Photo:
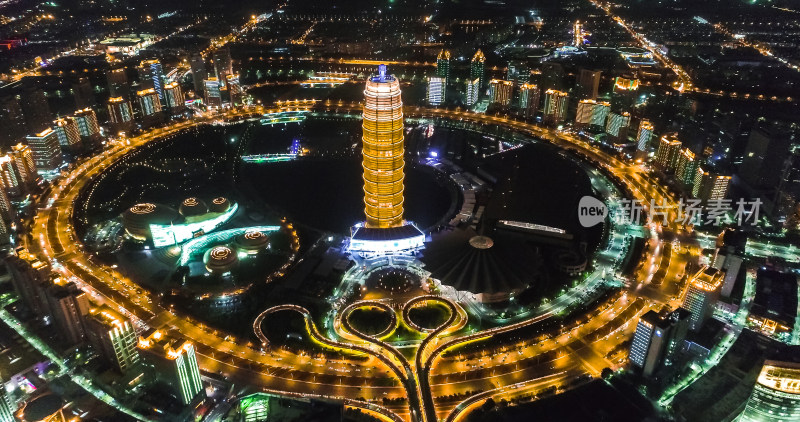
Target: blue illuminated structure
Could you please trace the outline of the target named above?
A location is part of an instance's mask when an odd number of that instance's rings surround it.
[[[176,224],[150,224],[149,227],[153,243],[156,248],[178,244],[203,234],[210,232],[214,230],[231,219],[238,209],[238,204],[233,203],[231,207],[223,213],[217,215],[210,218],[202,218],[197,221],[191,221],[186,223]]]

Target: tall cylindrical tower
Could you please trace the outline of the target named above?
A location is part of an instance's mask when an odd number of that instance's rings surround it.
[[[386,65],[380,65],[378,75],[370,77],[367,81],[365,91],[365,103],[363,109],[363,159],[366,225],[369,228],[389,228],[403,225],[404,138],[403,133],[404,128],[400,87],[399,82],[394,76],[386,74]]]

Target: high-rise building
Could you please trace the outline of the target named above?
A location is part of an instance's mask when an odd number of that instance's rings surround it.
[[[750,186],[756,188],[774,188],[779,184],[784,162],[789,156],[789,148],[791,144],[791,139],[788,134],[772,129],[762,127],[752,130],[745,149],[742,163],[739,170],[740,177]]]
[[[44,291],[50,314],[59,334],[66,343],[71,346],[83,343],[86,339],[84,317],[88,314],[89,308],[89,304],[88,295],[77,287],[75,284],[59,277],[52,278],[52,284]]]
[[[603,72],[599,70],[581,69],[578,80],[578,90],[581,99],[589,99],[596,100],[599,93],[599,86]]]
[[[12,402],[10,397],[8,397],[5,386],[5,381],[0,378],[0,422],[15,422],[16,418],[13,416],[16,411],[16,406]]]
[[[0,224],[2,224],[2,232],[0,233],[3,237],[2,242],[8,243],[10,239],[10,234],[8,225],[6,223],[7,221],[11,221],[15,214],[15,210],[12,206],[8,196],[5,190],[0,189]]]
[[[0,145],[7,146],[12,145],[20,140],[27,133],[25,119],[19,100],[15,95],[9,95],[4,97],[0,98],[0,122],[3,122],[3,130],[0,130]]]
[[[541,99],[541,91],[537,85],[528,83],[525,83],[520,86],[519,99],[519,109],[527,120],[528,119],[534,118],[538,110]]]
[[[53,120],[48,103],[47,99],[42,90],[31,87],[26,87],[20,94],[18,98],[25,120],[28,133],[33,132],[39,132],[48,128]]]
[[[206,64],[204,58],[200,54],[196,54],[191,57],[190,62],[190,66],[192,74],[195,92],[199,94],[200,93],[204,93],[204,82],[208,77],[208,73],[206,69]]]
[[[693,185],[696,177],[697,169],[699,162],[694,153],[688,148],[685,148],[679,151],[675,174],[676,178],[685,185]]]
[[[110,97],[117,97],[130,98],[131,91],[127,75],[125,68],[110,69],[106,72],[106,76]]]
[[[626,140],[630,123],[630,113],[624,112],[620,114],[616,113],[610,113],[605,126],[605,133],[613,140],[617,141]]]
[[[731,184],[731,176],[727,176],[714,173],[707,171],[700,167],[697,167],[696,174],[693,185],[692,194],[696,199],[700,199],[702,204],[707,204],[711,201],[721,200],[726,198]]]
[[[137,348],[138,338],[131,322],[107,306],[100,307],[92,307],[86,317],[86,333],[90,343],[102,356],[122,373],[124,373],[138,364],[141,359]]]
[[[479,48],[471,60],[470,67],[470,80],[479,79],[479,83],[478,85],[479,91],[483,89],[486,85],[485,74],[485,56]]]
[[[184,110],[185,107],[184,98],[180,85],[176,82],[166,83],[164,87],[165,95],[165,104],[172,114],[177,114]]]
[[[139,81],[144,90],[150,89],[154,89],[158,96],[159,100],[163,100],[164,96],[163,86],[165,82],[165,79],[162,66],[158,59],[151,59],[149,60],[143,60],[137,69],[139,77]]]
[[[129,132],[133,127],[133,113],[130,101],[127,100],[122,97],[113,97],[109,99],[108,107],[107,105],[112,130],[114,133],[125,132]]]
[[[579,20],[574,23],[573,29],[573,45],[576,47],[580,47],[584,44],[583,31],[583,26]]]
[[[50,276],[51,272],[49,264],[40,260],[35,256],[26,250],[22,249],[17,251],[16,255],[11,255],[6,258],[7,267],[11,276],[12,284],[19,295],[22,302],[26,307],[40,317],[44,317],[49,313],[44,291],[50,283]]]
[[[561,63],[551,61],[547,61],[542,64],[541,71],[541,83],[540,84],[543,90],[548,91],[546,90],[564,91],[566,87],[565,81],[566,73]]]
[[[445,99],[446,83],[446,78],[439,76],[428,76],[427,95],[427,100],[430,105],[434,106],[438,106],[442,104]]]
[[[506,107],[510,105],[512,97],[514,83],[510,81],[494,79],[490,81],[490,91],[491,103]]]
[[[22,194],[24,188],[12,155],[8,154],[0,157],[0,180],[2,180],[3,192],[13,197],[16,197]]]
[[[677,134],[672,133],[661,136],[655,158],[655,163],[662,171],[669,172],[673,172],[676,167],[680,150],[682,143],[677,137]]]
[[[151,88],[137,92],[137,97],[139,108],[139,112],[143,119],[156,115],[162,111],[161,103],[158,95],[154,89]]]
[[[654,128],[650,121],[642,119],[639,126],[636,140],[637,146],[636,159],[642,159],[646,156],[649,145],[651,140],[654,133]]]
[[[689,280],[689,285],[683,303],[683,308],[687,309],[691,314],[689,328],[694,331],[699,330],[702,325],[712,314],[716,301],[719,296],[721,285],[725,275],[723,271],[711,267],[705,266]]]
[[[20,143],[12,147],[11,154],[14,160],[15,165],[20,181],[25,187],[29,187],[36,183],[39,177],[33,153],[30,147],[21,143]]]
[[[480,94],[480,78],[473,78],[475,79],[466,82],[466,88],[465,103],[467,107],[472,107],[478,102]]]
[[[449,83],[450,71],[450,62],[451,56],[449,50],[442,49],[437,57],[436,70],[436,75],[445,79],[445,84]]]
[[[758,377],[752,393],[748,400],[744,410],[736,422],[787,422],[800,420],[800,364],[793,362],[766,360]]]
[[[80,110],[77,110],[71,118],[75,120],[81,137],[86,138],[98,137],[100,133],[98,121],[94,110],[90,108],[85,108]]]
[[[61,146],[67,149],[73,149],[80,145],[81,138],[77,123],[75,119],[58,119],[54,121],[55,127],[54,129],[57,135],[59,143]]]
[[[365,92],[365,103],[363,109],[363,158],[366,225],[370,228],[389,228],[403,226],[404,163],[403,115],[400,86],[397,78],[387,74],[386,65],[379,65],[378,74],[367,79]]]
[[[610,110],[610,104],[606,102],[599,102],[592,99],[579,100],[577,110],[575,123],[577,128],[585,128],[590,127],[597,128],[601,128],[605,126],[607,116]]]
[[[238,74],[231,74],[226,76],[226,86],[228,98],[227,97],[227,102],[232,106],[242,105],[243,101],[244,91],[240,83]]]
[[[212,77],[204,81],[204,92],[205,102],[207,107],[222,107],[222,98],[221,94],[219,81],[215,78]]]
[[[80,109],[92,107],[96,105],[94,91],[88,78],[84,77],[79,77],[77,81],[72,84],[72,92],[75,100],[76,108]]]
[[[690,312],[683,308],[679,308],[662,318],[659,314],[652,310],[647,312],[640,318],[636,328],[629,353],[629,358],[632,363],[642,369],[643,376],[650,376],[668,359],[673,357],[681,349],[689,328]]]
[[[63,162],[57,134],[51,127],[42,132],[32,135],[26,137],[27,144],[30,148],[36,169],[47,171],[52,171],[58,169]]]
[[[181,401],[185,406],[191,403],[202,393],[203,389],[194,348],[191,342],[172,340],[159,331],[154,331],[144,337],[140,337],[137,345],[144,361],[153,366],[158,377],[173,388]]]
[[[567,111],[568,99],[568,93],[551,89],[548,89],[545,93],[543,116],[543,120],[545,124],[556,125],[560,124],[565,120]]]
[[[507,70],[506,79],[511,81],[517,84],[521,84],[530,82],[531,70],[527,62],[513,60],[509,62]]]
[[[224,88],[227,81],[226,76],[233,74],[233,64],[229,48],[226,46],[213,50],[212,57],[216,78]]]
[[[747,235],[744,231],[728,228],[721,232],[717,239],[715,252],[711,267],[725,271],[725,276],[721,291],[721,296],[726,297],[730,297],[736,281],[742,267],[743,257],[745,254],[747,239]]]

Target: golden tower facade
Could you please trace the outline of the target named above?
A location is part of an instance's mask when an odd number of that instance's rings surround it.
[[[386,65],[380,65],[378,75],[369,78],[366,83],[362,125],[363,131],[363,169],[366,228],[391,228],[403,225],[404,161],[404,127],[401,94],[399,82],[394,76],[386,74]]]

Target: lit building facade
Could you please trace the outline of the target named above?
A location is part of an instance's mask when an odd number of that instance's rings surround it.
[[[655,158],[655,163],[662,171],[669,172],[673,172],[676,167],[682,143],[677,138],[677,134],[666,134],[661,137],[659,143]]]
[[[176,82],[172,82],[164,85],[165,99],[165,105],[173,114],[181,112],[185,108],[184,97],[180,85]]]
[[[550,89],[545,92],[543,119],[546,124],[557,125],[562,123],[566,117],[568,101],[568,95],[566,92]]]
[[[585,99],[578,102],[578,104],[575,123],[577,128],[585,128],[590,127],[597,128],[601,128],[605,126],[606,119],[610,110],[610,104],[606,102],[599,102],[592,99]]]
[[[136,366],[141,361],[137,347],[138,338],[131,322],[106,306],[90,308],[86,321],[86,332],[89,342],[102,356],[122,373]]]
[[[506,107],[510,105],[512,97],[514,83],[511,81],[494,79],[489,82],[490,86],[490,91],[491,103]]]
[[[651,310],[643,315],[639,320],[633,338],[629,354],[629,359],[631,363],[642,370],[643,375],[648,376],[652,374],[656,368],[659,362],[666,343],[666,336],[662,327],[660,327],[661,319],[656,312]]]
[[[466,88],[465,103],[468,107],[472,107],[479,101],[480,93],[480,78],[475,78],[472,80],[466,82]]]
[[[204,94],[205,102],[207,107],[217,107],[217,108],[222,106],[222,97],[220,88],[220,84],[217,78],[209,78],[204,81]]]
[[[731,176],[722,175],[710,172],[705,170],[701,167],[697,167],[692,193],[695,198],[701,200],[701,204],[706,204],[710,201],[722,200],[726,198],[731,185]]]
[[[107,106],[112,129],[116,132],[126,131],[125,132],[132,130],[133,125],[133,113],[131,103],[122,97],[113,97],[110,98]]]
[[[479,91],[483,89],[486,84],[485,77],[485,56],[479,48],[471,60],[470,67],[470,80],[479,79]]]
[[[161,104],[157,92],[152,88],[150,89],[142,90],[137,92],[137,98],[140,112],[143,118],[149,117],[161,112],[162,110]]]
[[[70,346],[83,343],[86,339],[84,320],[89,311],[89,302],[87,294],[78,288],[74,283],[65,281],[65,279],[59,277],[53,279],[52,285],[47,288],[45,294],[50,314],[61,338]]]
[[[679,151],[675,174],[677,179],[685,185],[693,185],[696,177],[697,169],[699,165],[699,162],[695,154],[688,148],[685,148]]]
[[[160,101],[164,99],[164,92],[163,88],[165,81],[162,65],[157,59],[143,60],[137,68],[140,82],[145,89],[154,89]]]
[[[711,267],[705,266],[699,271],[689,280],[689,284],[683,304],[683,308],[687,309],[691,314],[689,328],[694,331],[699,330],[705,321],[711,316],[715,304],[720,292],[725,272]]]
[[[520,86],[519,99],[519,107],[525,118],[529,119],[534,117],[538,110],[541,99],[541,91],[538,86],[534,84],[525,83]]]
[[[0,422],[15,422],[16,420],[14,414],[16,410],[16,406],[12,402],[10,397],[8,397],[5,387],[5,382],[0,378]]]
[[[366,83],[363,113],[363,158],[366,225],[370,228],[388,228],[401,226],[403,222],[404,164],[404,125],[400,87],[399,82],[394,76],[386,74],[386,65],[380,65],[378,75],[369,78]]]
[[[654,128],[651,122],[645,119],[641,120],[638,130],[636,139],[637,147],[637,152],[638,158],[642,158],[647,152],[647,150],[654,133]]]
[[[71,118],[75,120],[81,137],[87,138],[99,135],[100,131],[98,121],[94,110],[90,108],[83,108],[85,109],[77,110]]]
[[[744,409],[737,422],[784,422],[800,420],[800,364],[792,362],[786,362],[767,360],[762,368],[751,395]]]
[[[72,148],[80,144],[80,133],[76,121],[73,119],[58,119],[54,121],[55,126],[54,128],[61,146],[67,148]]]
[[[20,143],[12,147],[11,154],[13,158],[20,180],[23,185],[29,185],[35,183],[38,178],[38,173],[32,150],[29,146]]]
[[[427,93],[427,100],[430,105],[435,106],[441,105],[445,101],[446,81],[445,77],[436,76],[432,76],[428,78]]]
[[[605,126],[605,133],[609,136],[618,140],[627,138],[628,128],[630,124],[630,113],[624,112],[620,114],[616,113],[610,113]]]
[[[6,155],[4,156],[0,156],[0,180],[1,178],[4,192],[11,196],[19,196],[23,190],[22,184],[14,161],[12,155]]]
[[[27,143],[30,148],[35,168],[46,171],[53,171],[62,165],[62,156],[58,139],[56,132],[51,128],[34,135],[26,136]]]
[[[171,386],[178,395],[183,405],[187,405],[193,402],[202,392],[203,388],[193,344],[187,341],[179,341],[170,339],[157,330],[144,337],[140,337],[137,346],[142,353],[143,360],[153,366],[156,371],[158,377]]]
[[[438,76],[445,79],[445,85],[449,82],[450,72],[450,63],[451,55],[449,50],[442,50],[437,57],[436,74]]]

